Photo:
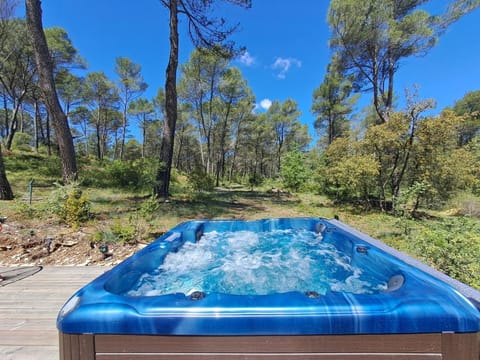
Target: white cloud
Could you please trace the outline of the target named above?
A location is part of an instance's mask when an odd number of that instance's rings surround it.
[[[275,70],[279,71],[277,75],[278,79],[284,79],[286,78],[286,74],[290,69],[293,66],[300,68],[302,65],[301,61],[297,59],[293,58],[284,58],[278,57],[275,61],[271,67]]]
[[[272,101],[271,100],[266,98],[266,99],[261,100],[260,103],[260,107],[265,110],[267,110],[271,107],[272,103]]]
[[[247,51],[246,51],[239,57],[239,61],[246,66],[252,66],[254,63],[255,65],[255,58]]]

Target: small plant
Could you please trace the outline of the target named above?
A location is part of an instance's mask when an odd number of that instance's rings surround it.
[[[63,186],[57,184],[57,189],[53,191],[47,203],[48,210],[59,217],[65,223],[74,227],[78,227],[82,223],[91,218],[90,203],[87,196],[83,194],[81,189],[75,184]]]
[[[122,244],[131,243],[135,243],[136,241],[136,228],[132,224],[123,222],[121,221],[117,221],[112,224],[111,229],[112,232],[115,237],[117,242]]]
[[[90,204],[88,198],[84,195],[83,195],[81,189],[75,188],[68,196],[64,204],[65,212],[65,219],[66,223],[75,227],[78,227],[80,223],[87,221],[91,217],[90,208]]]
[[[127,223],[120,220],[116,220],[110,227],[103,227],[94,233],[91,237],[91,241],[95,243],[102,244],[135,244],[137,241],[137,235],[138,231],[137,227],[131,221]]]
[[[142,202],[139,211],[140,216],[147,220],[150,220],[155,212],[159,210],[160,206],[160,203],[157,198],[153,195],[152,194],[149,198]]]
[[[104,229],[102,228],[97,231],[91,236],[90,241],[94,243],[101,244],[112,244],[117,242],[117,239],[115,235],[112,231],[111,229]]]
[[[22,201],[18,201],[17,203],[16,201],[16,209],[18,213],[27,218],[33,218],[37,215],[38,211],[36,208],[27,202]]]

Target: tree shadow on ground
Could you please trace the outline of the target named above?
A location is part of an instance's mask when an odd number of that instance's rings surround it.
[[[173,198],[168,202],[162,204],[161,211],[167,211],[172,215],[184,218],[213,218],[240,217],[247,212],[256,212],[265,210],[265,208],[258,199],[258,195],[249,194],[248,192],[228,191],[223,191],[219,192],[198,194],[190,199]]]

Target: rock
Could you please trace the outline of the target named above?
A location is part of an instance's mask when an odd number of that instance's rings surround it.
[[[78,244],[78,241],[71,241],[73,240],[69,241],[63,242],[60,244],[65,247],[72,247]]]

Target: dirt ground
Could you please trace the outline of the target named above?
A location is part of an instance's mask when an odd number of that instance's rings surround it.
[[[92,236],[101,226],[107,226],[101,216],[97,216],[97,225],[92,225],[75,229],[61,223],[56,219],[30,219],[23,215],[18,217],[12,211],[3,213],[9,216],[2,224],[2,228],[0,232],[0,266],[25,265],[103,265],[108,266],[115,265],[144,247],[146,243],[129,244],[117,243],[108,243],[108,249],[102,248],[100,243],[91,242]],[[273,190],[266,195],[252,197],[250,192],[241,193],[240,199],[234,200],[228,199],[208,201],[206,205],[179,201],[176,205],[169,203],[169,205],[184,209],[188,216],[184,218],[175,218],[177,222],[194,218],[213,218],[219,216],[223,218],[245,218],[286,217],[304,215],[294,211],[287,203],[295,200],[286,192],[278,193]],[[155,234],[150,240],[155,239],[171,227],[167,226],[155,230]],[[191,207],[198,207],[189,213]],[[168,207],[166,211],[172,210]]]
[[[126,244],[107,244],[108,248],[104,248],[100,244],[91,242],[88,234],[81,230],[76,230],[54,222],[43,222],[40,226],[37,221],[34,228],[27,224],[6,220],[0,232],[0,265],[4,266],[21,265],[81,265],[85,266],[92,265],[113,265],[132,255],[136,251],[146,245],[142,244],[134,245]]]

